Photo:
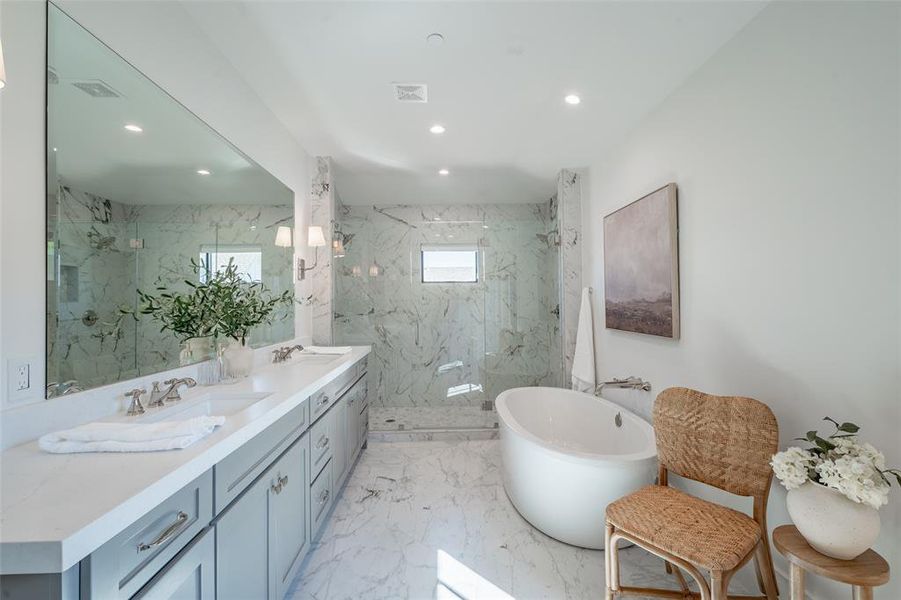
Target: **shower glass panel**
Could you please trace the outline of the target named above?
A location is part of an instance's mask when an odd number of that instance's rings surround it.
[[[369,383],[372,400],[370,422],[373,430],[424,429],[490,429],[495,427],[494,397],[506,388],[529,385],[558,385],[562,378],[562,357],[557,306],[559,302],[559,252],[553,237],[552,202],[537,204],[439,206],[339,206],[336,235],[344,242],[345,256],[335,258],[335,343],[340,344],[369,344],[374,348],[369,360]]]

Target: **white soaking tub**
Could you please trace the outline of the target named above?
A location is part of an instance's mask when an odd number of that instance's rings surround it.
[[[507,390],[497,397],[496,404],[500,425],[504,483],[507,494],[519,513],[534,526],[553,538],[577,546],[596,549],[604,548],[604,515],[607,504],[655,481],[657,460],[653,427],[641,418],[611,402],[589,394],[557,388],[527,387]]]

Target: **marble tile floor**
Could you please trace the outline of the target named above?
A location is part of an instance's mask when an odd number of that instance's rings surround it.
[[[498,419],[496,410],[482,410],[480,406],[453,406],[433,407],[429,406],[407,407],[382,407],[370,405],[370,431],[393,431],[422,429],[431,430],[478,429],[493,429],[497,427]]]
[[[604,596],[604,552],[572,547],[548,537],[529,525],[516,511],[503,491],[498,440],[485,441],[369,443],[350,477],[318,542],[313,546],[287,597],[293,600],[370,599],[453,599],[480,600],[484,598],[547,599],[596,599]],[[623,581],[630,584],[677,588],[675,578],[666,575],[661,561],[637,548],[621,550]],[[747,585],[737,577],[733,580],[732,593],[748,593]]]

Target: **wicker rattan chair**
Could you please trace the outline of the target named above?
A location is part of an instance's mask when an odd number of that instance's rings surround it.
[[[659,394],[654,407],[654,422],[659,464],[659,481],[607,506],[605,555],[607,600],[623,595],[720,600],[740,597],[726,595],[731,576],[753,557],[761,591],[766,595],[747,597],[774,600],[778,597],[766,524],[766,507],[772,475],[769,460],[778,447],[778,427],[774,415],[766,405],[749,398],[715,396],[684,388],[670,388]],[[664,559],[667,572],[673,572],[673,564],[682,591],[623,586],[619,583],[618,540],[626,540]],[[753,516],[705,501],[668,486],[668,472],[714,486],[737,495],[753,497]],[[681,570],[689,573],[698,583],[700,593],[690,592]],[[702,571],[709,571],[710,583],[706,581]]]

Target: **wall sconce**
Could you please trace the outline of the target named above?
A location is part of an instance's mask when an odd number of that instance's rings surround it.
[[[326,243],[323,232],[322,227],[318,226],[310,226],[308,229],[308,246],[316,249],[315,252],[314,265],[307,267],[304,259],[300,257],[297,261],[297,279],[300,281],[305,280],[306,272],[316,268],[318,263],[318,248],[326,246]]]
[[[6,80],[6,76],[2,48],[2,42],[0,42],[0,89],[5,88]]]
[[[336,258],[343,258],[345,255],[345,249],[343,244],[343,240],[339,238],[340,239],[334,239],[332,243],[333,251],[333,256]]]
[[[293,243],[291,227],[287,226],[278,226],[275,241],[275,246],[286,248],[293,246]]]

